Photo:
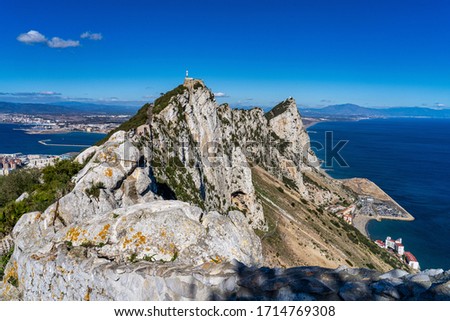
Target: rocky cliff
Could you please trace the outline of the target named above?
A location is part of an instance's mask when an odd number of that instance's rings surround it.
[[[259,164],[278,178],[288,180],[298,191],[307,196],[307,191],[303,183],[301,172],[303,164],[308,161],[308,157],[315,160],[313,154],[309,149],[309,138],[304,128],[294,100],[290,98],[273,109],[272,113],[266,114],[259,108],[248,110],[233,110],[227,104],[217,105],[210,90],[200,80],[190,80],[175,90],[166,94],[149,107],[148,123],[150,128],[150,152],[147,159],[151,164],[153,174],[158,182],[169,185],[171,191],[176,197],[195,204],[208,210],[215,210],[224,213],[234,208],[243,212],[252,227],[265,230],[266,226],[261,205],[255,197],[255,191],[252,183],[251,164]]]
[[[27,300],[86,299],[133,300],[237,298],[251,290],[253,284],[241,280],[265,271],[266,276],[253,276],[263,298],[269,298],[267,292],[283,289],[285,298],[300,298],[301,289],[287,291],[286,286],[297,280],[302,284],[304,276],[289,276],[292,270],[257,269],[262,265],[274,266],[319,265],[334,268],[343,264],[376,268],[386,270],[395,266],[392,261],[378,257],[379,251],[355,230],[323,210],[324,203],[352,201],[354,195],[340,183],[323,175],[317,167],[317,160],[309,147],[309,140],[294,100],[290,97],[265,114],[262,109],[240,110],[231,109],[227,104],[218,105],[212,93],[202,81],[187,79],[183,84],[142,108],[138,114],[99,144],[82,152],[75,161],[86,165],[73,179],[74,189],[44,211],[24,214],[2,247],[15,247],[6,270],[2,288],[3,297],[19,297]],[[336,292],[339,286],[325,285]]]

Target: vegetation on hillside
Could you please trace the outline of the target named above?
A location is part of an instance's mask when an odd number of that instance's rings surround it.
[[[5,269],[6,266],[12,254],[12,250],[13,252],[12,248],[9,252],[2,256],[0,256],[0,280],[2,280],[4,275]]]
[[[124,131],[128,131],[132,129],[134,129],[146,123],[148,118],[148,108],[151,108],[151,104],[148,103],[144,105],[137,111],[137,113],[127,121],[123,123],[118,127],[111,131],[102,139],[95,144],[99,146],[107,141],[115,132],[123,130]]]
[[[183,93],[187,88],[183,85],[179,85],[179,86],[170,91],[167,92],[163,95],[157,99],[155,100],[153,109],[152,110],[153,114],[157,114],[159,113],[167,107],[170,102],[171,98],[175,96]]]
[[[265,116],[267,120],[270,120],[281,114],[286,111],[289,106],[291,103],[291,101],[290,100],[286,100],[282,102],[281,102],[274,107],[269,112],[265,113]]]
[[[258,167],[253,167],[252,172],[252,178],[257,196],[261,200],[269,229],[267,232],[257,231],[262,240],[263,250],[267,265],[280,266],[317,265],[335,268],[339,265],[345,264],[352,267],[363,267],[385,271],[395,268],[408,269],[404,264],[386,251],[380,248],[372,241],[359,232],[354,226],[350,225],[343,220],[328,212],[323,207],[306,200],[285,180],[278,180]],[[326,181],[322,181],[324,190],[332,187],[326,185]]]
[[[204,209],[205,208],[204,201],[201,197],[201,193],[195,184],[191,174],[190,174],[185,165],[176,155],[167,160],[163,159],[160,154],[155,153],[152,160],[153,174],[155,176],[158,189],[158,193],[166,199],[175,199],[194,204]]]
[[[159,98],[155,100],[153,104],[148,103],[144,105],[138,110],[136,114],[127,121],[123,123],[115,129],[111,131],[102,139],[95,144],[99,146],[106,142],[112,135],[118,131],[128,131],[136,128],[147,123],[149,112],[149,108],[151,108],[151,113],[156,114],[160,113],[170,102],[171,98],[179,94],[182,94],[186,88],[184,85],[180,85],[172,90],[167,92]]]
[[[0,236],[9,233],[22,215],[28,212],[35,211],[43,211],[58,199],[70,192],[73,187],[71,179],[84,166],[70,160],[61,160],[52,166],[48,166],[40,171],[36,170],[19,170],[11,174],[12,180],[9,176],[0,178],[0,195],[2,195],[2,203],[0,203]],[[31,196],[19,202],[14,201],[22,193],[20,191],[27,191]],[[29,178],[30,182],[26,182]],[[10,191],[16,191],[15,193]]]
[[[9,176],[0,176],[0,208],[10,201],[18,198],[22,193],[27,192],[29,193],[34,190],[35,186],[39,183],[39,179],[41,175],[40,171],[37,169],[22,169],[24,170],[15,171],[11,172]]]

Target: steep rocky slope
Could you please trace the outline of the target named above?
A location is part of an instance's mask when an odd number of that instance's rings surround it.
[[[294,100],[289,98],[265,114],[261,109],[233,110],[227,104],[217,105],[211,91],[199,80],[187,79],[184,84],[167,93],[151,104],[144,105],[136,116],[113,132],[100,144],[87,149],[75,160],[86,165],[74,179],[74,189],[44,211],[25,214],[16,225],[11,236],[15,247],[3,281],[3,297],[18,295],[25,299],[206,299],[219,287],[218,297],[225,298],[236,290],[239,274],[228,262],[236,260],[254,269],[262,265],[274,266],[318,265],[335,268],[342,264],[388,270],[400,263],[380,254],[380,250],[353,228],[325,211],[324,205],[353,202],[355,195],[340,182],[327,177],[317,167],[319,163],[309,147],[309,140]]]

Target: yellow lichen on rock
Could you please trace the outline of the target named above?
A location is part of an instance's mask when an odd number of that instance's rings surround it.
[[[124,249],[133,241],[127,238],[125,238],[123,242],[122,246]]]
[[[3,279],[4,284],[8,284],[8,283],[14,286],[16,286],[15,282],[16,283],[18,283],[18,266],[17,261],[14,261],[12,265],[8,267],[8,268],[5,272]]]
[[[215,255],[217,256],[211,258],[211,263],[220,264],[224,262],[225,260],[224,258],[218,255]]]
[[[92,291],[92,290],[89,286],[87,289],[86,295],[85,293],[84,300],[86,301],[90,301],[90,295]]]
[[[136,247],[142,246],[142,245],[146,244],[147,240],[146,236],[143,235],[142,232],[138,231],[133,237],[135,244]]]
[[[75,226],[75,227],[70,228],[66,234],[65,240],[67,241],[74,242],[78,242],[80,241],[80,237],[81,235],[85,236],[84,240],[86,240],[86,236],[88,235],[88,232],[85,230],[78,228],[80,227]]]
[[[110,224],[106,224],[103,228],[98,234],[98,238],[99,237],[103,240],[105,240],[108,234],[108,232],[110,228]]]

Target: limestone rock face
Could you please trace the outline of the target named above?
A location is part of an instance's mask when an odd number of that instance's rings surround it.
[[[0,300],[136,300],[259,300],[312,301],[371,300],[375,301],[412,300],[450,300],[450,270],[429,278],[430,282],[426,287],[410,279],[414,276],[407,274],[403,278],[381,279],[379,273],[365,269],[339,268],[335,270],[317,267],[298,267],[286,269],[277,269],[250,267],[236,261],[224,263],[207,263],[197,266],[172,262],[154,262],[140,261],[133,264],[112,262],[106,259],[92,256],[91,249],[80,247],[69,248],[63,244],[54,249],[56,254],[36,256],[30,261],[20,262],[7,273],[19,278],[20,285],[19,289],[6,282],[0,284]],[[19,274],[16,269],[21,265],[25,267]],[[19,291],[23,286],[28,291]],[[424,274],[418,274],[419,279]]]
[[[236,259],[254,267],[261,263],[261,244],[241,212],[235,211],[226,216],[215,212],[205,213],[201,209],[179,201],[164,201],[160,200],[113,210],[103,215],[97,215],[89,220],[76,222],[64,227],[59,224],[53,224],[54,218],[52,212],[43,213],[35,212],[24,215],[15,227],[12,234],[15,240],[15,249],[7,270],[7,276],[4,281],[6,287],[9,274],[18,280],[20,292],[25,300],[40,300],[63,299],[78,300],[85,299],[86,292],[95,293],[91,299],[166,299],[160,292],[156,297],[157,279],[152,274],[145,275],[156,269],[163,274],[164,269],[180,271],[187,266],[191,268],[204,264],[216,265]],[[186,283],[193,278],[182,273],[174,278]],[[156,286],[147,296],[150,285]],[[7,297],[11,287],[7,286],[8,292],[3,295]],[[174,281],[173,286],[179,287],[179,283]],[[186,298],[195,298],[186,294]]]
[[[263,167],[280,179],[287,182],[306,197],[308,193],[302,181],[302,171],[309,168],[316,158],[310,149],[309,138],[305,130],[294,100],[290,99],[282,103],[282,108],[275,107],[273,111],[266,114],[259,108],[248,110],[233,110],[227,105],[218,105],[209,89],[201,81],[196,81],[193,85],[188,82],[180,92],[169,99],[166,107],[153,113],[151,119],[151,136],[150,141],[152,154],[148,155],[155,177],[170,186],[184,185],[189,186],[188,191],[172,191],[178,196],[183,196],[183,200],[193,203],[208,210],[216,210],[222,213],[236,208],[244,213],[249,223],[255,228],[266,229],[262,207],[255,195],[250,166],[257,164]]]
[[[74,179],[75,186],[72,192],[63,197],[46,211],[52,211],[56,213],[57,218],[63,225],[87,220],[93,217],[102,215],[119,207],[153,200],[159,198],[151,192],[152,181],[149,175],[149,168],[139,167],[140,151],[133,143],[133,139],[129,137],[127,133],[121,131],[114,134],[106,143],[99,147],[91,147],[78,156],[76,161],[87,163]]]
[[[290,99],[266,115],[259,107],[251,110],[233,110],[227,105],[218,105],[209,89],[200,81],[187,81],[184,85],[166,94],[147,110],[147,122],[127,131],[117,131],[104,144],[86,149],[75,160],[85,166],[73,179],[74,189],[42,212],[34,212],[23,215],[7,240],[3,241],[2,248],[15,248],[3,282],[4,297],[22,297],[27,300],[46,299],[113,299],[118,300],[207,299],[213,294],[221,297],[236,290],[237,274],[228,263],[236,259],[246,265],[256,267],[262,263],[261,244],[253,229],[267,230],[262,205],[256,196],[250,165],[258,164],[302,193],[307,195],[302,178],[302,171],[308,164],[309,142],[294,101]],[[276,287],[278,283],[267,283],[264,288]],[[290,295],[286,291],[279,295],[284,297]]]
[[[149,156],[137,147],[140,138],[132,133],[117,132],[103,145],[86,152],[78,160],[87,164],[73,180],[75,185],[73,190],[43,212],[34,212],[23,215],[8,238],[2,239],[2,252],[7,252],[14,243],[15,249],[7,268],[7,275],[4,281],[5,297],[14,297],[14,291],[7,279],[18,280],[20,296],[26,299],[83,299],[80,285],[86,285],[89,293],[108,293],[105,297],[99,295],[95,298],[121,298],[122,289],[113,285],[109,288],[107,278],[116,271],[108,269],[112,266],[125,266],[129,271],[124,287],[140,279],[134,268],[140,264],[149,264],[149,272],[157,267],[161,271],[169,265],[178,269],[182,266],[194,267],[204,264],[219,264],[236,259],[249,265],[256,266],[262,262],[261,244],[244,214],[238,211],[223,213],[207,210],[176,200],[163,200],[163,196],[157,194],[158,190],[152,169],[145,160]],[[92,278],[106,275],[95,289]],[[253,188],[250,182],[250,187],[241,186],[245,192]]]
[[[151,141],[153,153],[149,157],[156,178],[172,187],[173,191],[177,196],[208,210],[214,210],[224,213],[234,209],[240,209],[246,216],[248,221],[253,227],[265,229],[265,222],[261,204],[257,201],[251,177],[251,171],[245,155],[240,146],[235,144],[230,144],[231,137],[226,133],[224,125],[220,118],[219,109],[209,89],[200,84],[196,89],[192,87],[184,89],[182,93],[173,97],[165,108],[158,114],[154,114],[151,120]]]
[[[269,121],[270,129],[282,140],[289,143],[283,149],[283,156],[287,159],[281,164],[281,171],[288,172],[287,176],[292,178],[303,194],[307,192],[304,186],[301,172],[302,166],[308,166],[318,161],[310,151],[310,144],[309,137],[304,127],[294,99],[289,98],[273,109],[269,114],[271,117]],[[278,108],[280,110],[276,112]]]

